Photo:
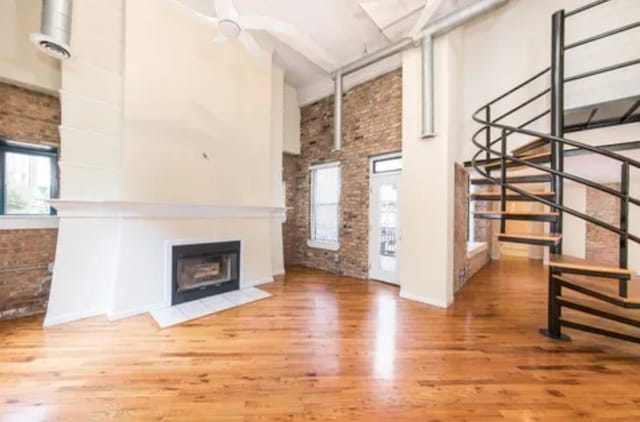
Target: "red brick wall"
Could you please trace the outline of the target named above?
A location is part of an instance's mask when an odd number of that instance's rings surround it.
[[[0,137],[20,141],[57,146],[59,145],[60,103],[58,98],[6,84],[0,82]]]
[[[291,207],[284,227],[285,261],[286,265],[301,265],[360,278],[368,278],[368,257],[369,157],[401,150],[402,102],[402,75],[400,69],[358,86],[346,93],[344,100],[344,137],[342,150],[333,152],[333,98],[329,97],[303,108],[301,118],[301,156],[284,156],[284,176],[287,189],[287,207]],[[310,185],[309,166],[313,164],[340,160],[342,167],[340,250],[336,252],[308,248],[306,242],[309,237],[309,191]]]
[[[48,298],[51,276],[48,270],[48,264],[54,260],[57,234],[57,229],[43,229],[41,230],[0,230],[0,319],[29,315],[44,312]]]
[[[586,258],[595,260],[600,263],[614,265],[619,265],[619,236],[612,232],[587,222],[586,235]],[[591,216],[619,228],[620,208],[620,200],[608,194],[592,188],[587,188],[586,209],[587,215]],[[609,184],[605,186],[620,191],[620,184]]]
[[[0,230],[0,319],[24,316],[43,312],[46,308],[51,276],[47,268],[54,259],[56,245],[57,229],[45,230]],[[16,87],[11,85],[0,83],[0,137],[18,141],[59,146],[60,103],[58,98]]]

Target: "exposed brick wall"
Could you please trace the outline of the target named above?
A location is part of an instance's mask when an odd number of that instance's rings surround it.
[[[0,83],[0,137],[19,141],[58,146],[60,142],[58,127],[60,123],[60,103],[58,98],[48,95],[13,86],[5,83]]]
[[[368,256],[369,158],[375,155],[401,151],[402,101],[402,75],[400,69],[358,86],[346,93],[344,100],[344,127],[343,150],[333,152],[333,98],[329,97],[303,108],[301,115],[301,156],[285,156],[284,175],[287,188],[287,207],[292,207],[284,227],[285,251],[285,262],[289,265],[301,265],[360,278],[368,278]],[[340,161],[342,166],[340,250],[335,252],[309,248],[306,243],[309,236],[309,192],[310,188],[309,165],[333,161]]]
[[[468,198],[469,174],[463,166],[457,163],[455,165],[455,192],[454,219],[455,223],[454,232],[454,292],[458,291],[479,271],[490,261],[490,228],[487,220],[475,220],[476,241],[489,243],[489,247],[484,251],[469,258],[467,254],[467,233],[469,225],[469,215]],[[484,210],[488,208],[488,203],[475,201],[474,203],[474,209],[479,210]],[[478,189],[476,186],[475,190],[486,190],[492,187],[487,187]]]
[[[455,190],[454,219],[455,223],[454,232],[454,272],[453,276],[454,282],[454,292],[456,292],[467,282],[467,236],[469,212],[468,211],[468,187],[469,175],[462,165],[455,163]]]
[[[44,312],[47,303],[51,277],[47,267],[54,259],[56,245],[57,229],[43,229],[41,230],[0,230],[0,319],[24,316]]]
[[[54,260],[57,232],[54,228],[44,230],[0,230],[0,319],[24,316],[43,312],[46,308],[51,276],[47,268],[48,264]],[[59,146],[60,103],[58,98],[6,84],[0,82],[0,137],[25,142]]]
[[[618,266],[619,262],[619,236],[612,232],[587,222],[586,235],[586,258],[595,260],[600,263]],[[619,228],[620,208],[620,200],[608,194],[592,188],[587,188],[586,209],[587,215],[591,216]],[[620,190],[620,183],[605,185],[615,190]]]

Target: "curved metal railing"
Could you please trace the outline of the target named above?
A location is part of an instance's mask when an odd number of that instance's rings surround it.
[[[600,147],[593,146],[574,140],[545,133],[528,128],[531,124],[552,113],[550,108],[518,126],[504,123],[505,119],[533,104],[553,91],[553,86],[543,90],[495,118],[492,118],[492,107],[552,72],[552,67],[550,66],[479,108],[473,115],[473,120],[482,125],[472,136],[472,142],[478,149],[472,160],[472,165],[479,174],[502,189],[502,210],[505,211],[506,189],[511,190],[531,200],[539,202],[555,210],[569,214],[615,233],[624,238],[640,244],[640,236],[629,233],[628,226],[628,205],[640,206],[640,199],[631,197],[629,193],[629,175],[631,167],[640,169],[640,162],[628,157]],[[508,182],[506,171],[507,163],[512,163],[541,171],[561,180],[570,180],[606,193],[619,199],[622,205],[621,225],[618,227],[566,206],[561,203],[538,196]],[[621,191],[615,190],[610,187],[564,171],[563,166],[558,169],[544,166],[507,152],[508,137],[514,134],[524,135],[547,140],[551,146],[561,146],[563,152],[566,145],[620,162],[621,168]],[[562,79],[562,84],[640,64],[640,58],[608,66]],[[565,51],[636,28],[640,27],[640,21],[566,45],[562,45]],[[598,0],[573,11],[565,13],[561,12],[563,20],[571,16],[584,12],[612,0]],[[492,176],[490,170],[486,170],[479,161],[483,153],[485,157],[484,163],[501,162],[501,175],[499,179]],[[492,129],[500,130],[500,136],[492,138]],[[494,148],[500,142],[500,150]],[[555,112],[565,113],[563,109]],[[484,139],[478,139],[484,133]]]

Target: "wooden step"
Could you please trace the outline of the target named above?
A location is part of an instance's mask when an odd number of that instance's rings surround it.
[[[618,282],[611,279],[583,276],[571,275],[554,275],[554,278],[562,282],[564,287],[563,296],[570,296],[575,297],[577,294],[581,298],[587,297],[594,298],[599,300],[621,308],[640,309],[640,297],[624,297],[619,295]],[[570,290],[572,293],[565,293]]]
[[[507,183],[514,184],[546,183],[550,183],[552,179],[551,175],[545,174],[537,174],[533,175],[527,175],[507,177]],[[491,181],[483,177],[477,178],[471,178],[471,185],[496,185]],[[502,182],[502,179],[498,177],[494,178],[500,183]]]
[[[525,244],[531,245],[544,246],[554,246],[558,244],[562,238],[562,235],[558,234],[528,234],[506,233],[502,233],[498,235],[498,240],[502,242]]]
[[[537,164],[545,164],[550,162],[551,158],[551,152],[544,152],[542,153],[524,155],[517,158],[529,162]],[[500,159],[496,159],[485,165],[485,170],[494,170],[501,169],[502,164]],[[506,166],[508,168],[527,168],[528,166],[517,163],[507,159]]]
[[[499,192],[478,192],[470,194],[470,199],[476,201],[501,201],[501,196]],[[536,201],[512,191],[508,191],[506,198],[509,201]],[[526,191],[529,193],[536,196],[549,200],[553,200],[555,197],[555,193],[551,191]]]
[[[599,263],[593,260],[588,260],[565,255],[551,255],[549,265],[551,269],[556,271],[577,274],[589,275],[597,277],[604,277],[622,279],[630,279],[636,272],[629,269],[625,269],[614,266]]]
[[[484,211],[482,212],[474,212],[474,217],[479,219],[496,220],[503,220],[501,219],[510,220],[534,221],[545,222],[556,222],[560,214],[556,212],[512,212],[490,211]]]
[[[520,146],[516,148],[511,151],[514,156],[520,157],[533,150],[549,145],[549,140],[542,138],[537,138]]]

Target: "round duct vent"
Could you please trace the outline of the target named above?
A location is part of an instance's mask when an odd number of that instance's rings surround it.
[[[64,60],[71,57],[70,41],[71,37],[71,24],[72,0],[43,0],[40,32],[31,34],[30,40],[42,51],[46,54],[60,60]]]
[[[71,57],[70,48],[69,46],[44,34],[36,33],[30,35],[31,40],[41,51],[50,56],[60,60],[64,60]]]

